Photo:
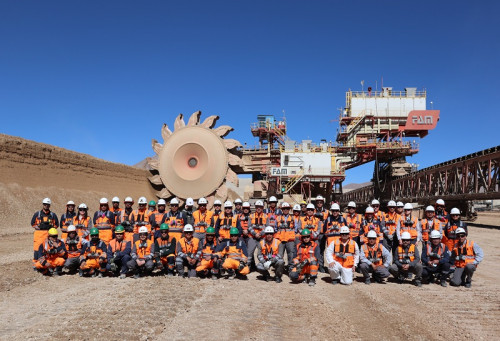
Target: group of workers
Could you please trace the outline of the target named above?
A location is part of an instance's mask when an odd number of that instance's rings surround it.
[[[315,285],[318,272],[329,273],[333,284],[351,285],[356,272],[361,273],[365,284],[373,282],[383,283],[391,274],[400,284],[414,277],[415,286],[421,286],[423,281],[447,286],[448,278],[451,285],[470,288],[473,274],[484,257],[481,248],[469,238],[467,226],[460,218],[460,211],[453,207],[448,215],[443,199],[437,200],[434,206],[426,207],[424,217],[420,220],[409,203],[391,201],[387,202],[387,212],[380,211],[380,202],[374,199],[361,215],[356,212],[357,203],[349,202],[343,214],[338,203],[332,203],[329,210],[325,208],[325,199],[318,195],[312,203],[302,202],[293,206],[284,201],[279,205],[276,197],[271,196],[265,209],[264,201],[256,200],[253,213],[250,203],[237,199],[233,202],[215,200],[212,210],[207,209],[208,201],[204,198],[198,199],[196,211],[193,198],[188,198],[181,211],[178,198],[170,199],[168,212],[166,200],[149,201],[144,197],[139,198],[137,208],[133,209],[134,201],[130,196],[124,200],[124,208],[120,208],[120,199],[114,196],[111,206],[106,198],[100,199],[99,208],[91,219],[86,203],[79,204],[77,211],[74,201],[69,201],[60,221],[55,213],[50,210],[51,201],[48,197],[42,200],[43,209],[34,214],[31,223],[34,230],[34,268],[45,274],[59,276],[64,270],[84,276],[113,276],[138,278],[150,274],[157,268],[160,275],[171,276],[226,278],[244,277],[252,271],[259,271],[263,280],[281,282],[285,272],[292,281]]]

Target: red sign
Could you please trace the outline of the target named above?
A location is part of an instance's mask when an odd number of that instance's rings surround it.
[[[400,130],[431,130],[435,128],[438,121],[439,121],[439,117],[440,111],[438,110],[414,110],[409,113],[405,127],[400,127]]]

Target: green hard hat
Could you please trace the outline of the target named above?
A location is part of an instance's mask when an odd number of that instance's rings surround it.
[[[233,227],[230,229],[230,235],[239,235],[239,230],[237,228]]]
[[[303,229],[301,232],[301,236],[309,236],[311,235],[311,231],[308,229]]]
[[[149,203],[149,206],[156,206],[156,202],[153,200],[152,199]]]
[[[160,226],[160,231],[162,230],[166,230],[168,231],[169,229],[169,225],[165,223],[162,223]]]
[[[206,234],[215,234],[215,230],[214,227],[211,226],[206,229]]]
[[[91,236],[94,235],[99,235],[99,231],[98,229],[94,227],[95,228],[91,228],[90,230],[90,234]]]
[[[123,226],[122,225],[118,225],[115,230],[115,233],[124,233],[124,231],[125,231]]]

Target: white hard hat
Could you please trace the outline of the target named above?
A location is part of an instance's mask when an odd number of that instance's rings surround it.
[[[270,226],[266,226],[264,230],[265,235],[266,234],[269,233],[273,233],[273,234],[275,233],[274,228]]]
[[[277,198],[275,196],[271,196],[269,199],[269,202],[278,202]]]
[[[185,204],[187,206],[192,206],[194,205],[194,201],[193,198],[187,198]]]
[[[257,206],[264,206],[263,202],[261,200],[257,200],[254,205]]]
[[[214,201],[214,205],[222,205],[222,202],[221,201],[217,199],[217,200]]]
[[[242,207],[245,208],[250,208],[251,207],[249,202],[243,202]]]
[[[371,205],[380,205],[380,203],[377,199],[373,199],[371,203]]]
[[[194,232],[194,229],[192,225],[190,224],[186,224],[183,229],[184,232]]]
[[[350,233],[349,227],[345,226],[343,226],[340,228],[340,232],[338,233],[343,234]]]
[[[432,232],[431,230],[430,237],[432,239],[436,239],[441,238],[441,235],[439,231],[435,230],[433,230]]]
[[[324,201],[325,200],[323,196],[319,195],[318,195],[315,200],[318,201]]]
[[[406,203],[404,206],[404,210],[413,210],[413,207],[411,203]]]
[[[445,203],[443,199],[439,199],[437,200],[436,201],[436,205],[443,205],[444,207]]]
[[[232,202],[228,200],[228,202],[227,200],[224,204],[224,208],[232,208],[233,206]]]
[[[116,196],[112,198],[112,202],[120,202],[120,199]]]
[[[242,204],[242,200],[239,198],[238,198],[233,202],[236,204]]]
[[[347,206],[349,208],[356,208],[356,203],[354,201],[350,201]]]
[[[429,205],[430,206],[427,206],[425,211],[428,211],[435,212],[435,210],[433,206]]]
[[[287,202],[283,202],[281,205],[282,208],[290,208],[291,207],[289,203]]]
[[[398,201],[396,206],[399,207],[404,207],[404,203],[400,201]]]
[[[208,202],[206,198],[202,197],[203,198],[198,199],[198,205],[203,204],[208,204]]]
[[[147,204],[147,199],[144,197],[140,197],[138,200],[138,204]]]
[[[396,207],[396,202],[392,200],[388,202],[387,206],[390,207]]]
[[[367,234],[367,238],[377,238],[377,234],[374,230],[370,230]]]
[[[301,206],[299,204],[295,204],[293,207],[293,211],[301,211]]]
[[[367,214],[370,213],[374,213],[374,211],[373,207],[369,206],[365,209],[365,213]]]
[[[159,199],[157,204],[160,205],[166,205],[166,201],[163,199]]]
[[[51,204],[51,199],[49,198],[44,198],[42,202],[44,204],[52,205]]]
[[[450,212],[451,215],[457,214],[460,215],[460,210],[457,208],[452,208]]]
[[[129,202],[133,203],[134,202],[132,197],[128,196],[130,197],[126,197],[124,201],[125,202]]]
[[[80,209],[87,209],[88,208],[86,204],[85,203],[81,203],[78,207]]]
[[[101,203],[99,204],[108,204],[108,199],[106,198],[101,198],[99,202]]]
[[[331,206],[331,210],[340,210],[340,206],[336,203],[333,203]]]
[[[306,209],[315,209],[315,208],[314,204],[310,203],[308,205],[307,203]]]
[[[66,206],[71,205],[75,206],[73,205],[75,205],[74,201],[71,200],[67,202]]]
[[[464,228],[459,227],[459,228],[456,229],[455,234],[459,234],[462,233],[466,234],[466,232]]]
[[[179,205],[179,200],[177,198],[173,198],[172,200],[171,198],[170,205]]]
[[[144,233],[148,233],[148,230],[146,226],[141,226],[138,231],[139,234]]]
[[[401,235],[401,239],[404,240],[411,240],[411,236],[409,232],[403,232]]]
[[[74,232],[76,231],[76,227],[73,225],[69,225],[67,229],[68,234],[70,232]]]

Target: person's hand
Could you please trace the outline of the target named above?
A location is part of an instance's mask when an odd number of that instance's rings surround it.
[[[330,268],[334,268],[336,262],[332,262],[328,264],[329,269]]]
[[[143,259],[137,259],[137,261],[136,261],[138,266],[143,266],[145,264],[145,260]]]
[[[409,269],[409,264],[403,264],[402,269],[406,271]]]

